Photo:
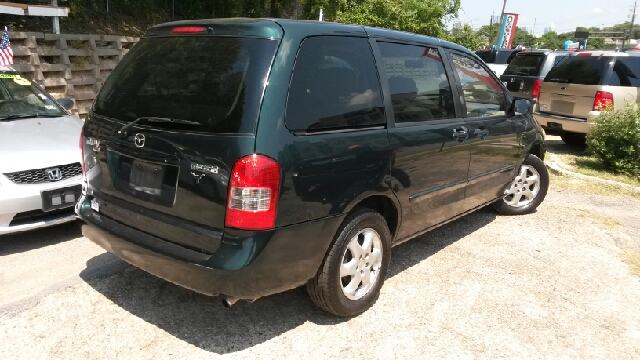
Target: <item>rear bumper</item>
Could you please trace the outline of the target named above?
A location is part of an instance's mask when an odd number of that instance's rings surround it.
[[[82,228],[83,235],[95,243],[129,263],[156,276],[181,286],[206,295],[226,295],[244,299],[253,299],[291,289],[304,284],[315,275],[344,216],[334,217],[282,228],[266,232],[239,232],[232,234],[225,233],[220,247],[214,255],[206,255],[143,233],[110,220],[93,212],[88,206],[81,206],[80,215],[88,223]],[[255,245],[264,242],[264,247]]]
[[[545,130],[555,130],[586,134],[590,132],[592,120],[598,115],[590,115],[588,119],[584,119],[568,117],[540,112],[537,112],[533,114],[536,119]]]

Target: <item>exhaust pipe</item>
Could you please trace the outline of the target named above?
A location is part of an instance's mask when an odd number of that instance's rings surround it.
[[[223,306],[228,308],[235,304],[239,299],[231,296],[222,295],[222,302]]]

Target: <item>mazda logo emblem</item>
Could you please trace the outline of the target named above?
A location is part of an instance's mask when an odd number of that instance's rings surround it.
[[[47,176],[47,178],[51,181],[57,181],[62,179],[62,173],[59,168],[54,168],[50,169],[46,169],[45,172]]]
[[[144,147],[145,143],[145,136],[142,134],[139,133],[135,135],[134,140],[136,147]]]

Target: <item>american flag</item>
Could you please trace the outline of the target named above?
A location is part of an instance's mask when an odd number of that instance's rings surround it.
[[[5,27],[0,44],[0,65],[9,65],[13,64],[13,53],[9,38],[8,32],[6,27]]]

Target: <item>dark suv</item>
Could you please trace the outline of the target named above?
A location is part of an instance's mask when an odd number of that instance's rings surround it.
[[[460,46],[433,38],[373,28],[319,22],[249,19],[217,19],[164,24],[152,27],[119,64],[106,81],[86,121],[81,139],[86,185],[76,211],[85,221],[83,235],[125,260],[153,274],[203,294],[221,295],[226,305],[288,290],[305,284],[312,299],[320,308],[342,317],[362,313],[376,301],[389,267],[392,247],[489,203],[504,214],[530,213],[544,200],[549,177],[541,160],[545,153],[543,133],[532,118],[529,100],[514,100],[478,57]]]
[[[540,93],[540,89],[545,77],[550,70],[565,57],[569,56],[570,52],[563,51],[541,50],[528,50],[518,53],[508,66],[503,74],[500,78],[506,85],[512,96],[519,98],[523,98],[538,101]]]

